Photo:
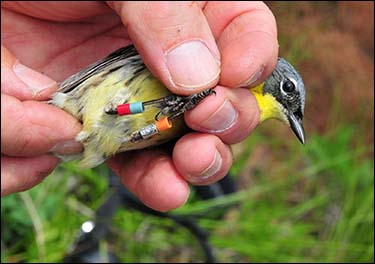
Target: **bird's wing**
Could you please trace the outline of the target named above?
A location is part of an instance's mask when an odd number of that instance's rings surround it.
[[[94,63],[88,66],[77,73],[71,76],[61,83],[58,92],[63,93],[68,93],[73,90],[82,83],[91,77],[101,72],[105,75],[104,73],[110,73],[127,64],[132,64],[143,65],[138,52],[133,45],[128,45],[130,46],[123,47],[115,51],[110,54],[105,58]]]

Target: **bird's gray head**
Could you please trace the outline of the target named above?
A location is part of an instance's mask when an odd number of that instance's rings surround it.
[[[292,65],[282,58],[279,58],[276,66],[272,73],[265,82],[264,89],[264,93],[270,93],[281,105],[285,115],[289,122],[289,124],[293,131],[301,142],[301,143],[305,144],[305,135],[302,123],[305,101],[305,87],[301,76]]]

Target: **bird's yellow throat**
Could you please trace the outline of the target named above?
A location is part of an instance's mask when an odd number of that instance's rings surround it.
[[[264,93],[264,82],[257,86],[250,88],[250,90],[254,95],[257,101],[260,111],[260,122],[262,122],[266,120],[271,118],[275,118],[287,123],[288,122],[286,117],[283,111],[281,104],[277,101],[275,97],[269,93]]]

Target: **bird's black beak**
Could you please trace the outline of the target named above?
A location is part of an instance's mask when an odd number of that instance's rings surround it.
[[[302,119],[301,119],[292,113],[291,112],[288,116],[288,118],[290,125],[291,128],[299,140],[302,144],[305,144],[305,134],[302,122]]]

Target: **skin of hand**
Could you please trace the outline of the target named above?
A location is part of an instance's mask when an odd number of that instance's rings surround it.
[[[258,123],[259,111],[255,99],[248,89],[239,88],[260,83],[273,69],[277,61],[278,49],[276,22],[273,14],[263,2],[32,2],[2,1],[1,27],[2,31],[1,70],[1,195],[5,195],[28,189],[42,181],[58,164],[58,159],[50,154],[51,150],[60,153],[75,153],[82,147],[74,143],[73,139],[80,129],[80,125],[71,115],[41,101],[48,99],[57,89],[57,84],[83,67],[104,57],[114,50],[133,42],[150,70],[157,77],[173,92],[185,95],[198,92],[208,87],[215,87],[216,95],[207,98],[193,110],[185,114],[186,123],[195,131],[180,138],[174,147],[172,155],[160,148],[120,154],[106,162],[121,178],[126,187],[151,208],[161,211],[171,210],[184,204],[189,195],[188,182],[195,184],[209,184],[217,181],[226,175],[232,164],[231,144],[237,143],[249,136]]]

